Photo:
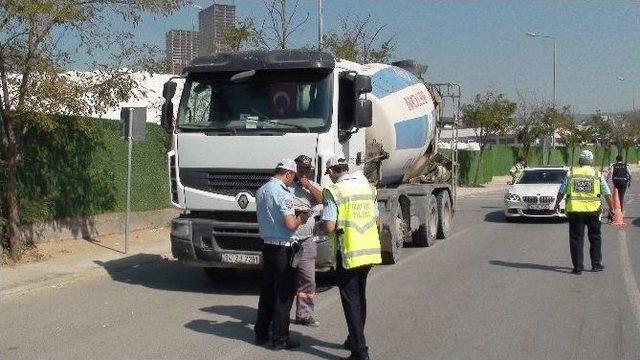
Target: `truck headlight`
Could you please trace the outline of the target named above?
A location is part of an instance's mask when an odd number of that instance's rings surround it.
[[[507,193],[509,194],[505,195],[505,201],[518,202],[522,201],[521,200],[520,196],[516,194],[512,193]]]
[[[179,221],[172,221],[171,226],[171,235],[180,238],[187,239],[191,239],[191,223],[186,221],[181,221],[177,220]]]

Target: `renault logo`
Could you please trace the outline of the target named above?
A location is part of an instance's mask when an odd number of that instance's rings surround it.
[[[242,194],[238,197],[237,202],[241,209],[246,209],[249,203],[249,201],[246,195],[244,194]]]

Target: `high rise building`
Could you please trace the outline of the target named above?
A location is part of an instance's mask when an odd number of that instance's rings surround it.
[[[189,64],[192,60],[198,56],[199,52],[199,31],[181,30],[171,30],[166,33],[166,55],[170,65],[170,72],[173,74],[180,74],[185,66]]]
[[[200,47],[200,54],[204,55],[216,52],[229,50],[222,40],[222,35],[225,29],[235,26],[236,14],[236,9],[235,5],[218,4],[214,1],[212,5],[199,12]]]

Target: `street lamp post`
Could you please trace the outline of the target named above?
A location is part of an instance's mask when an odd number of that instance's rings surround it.
[[[632,83],[632,112],[636,113],[635,112],[635,88]],[[617,76],[616,79],[619,81],[624,82],[625,80],[625,78],[621,76]]]
[[[525,35],[534,38],[538,38],[553,39],[553,105],[555,109],[557,103],[556,92],[556,87],[557,65],[557,45],[555,36],[541,34],[534,32],[526,32]],[[543,139],[543,162],[546,166],[546,139]],[[556,148],[555,147],[555,130],[557,129],[552,129],[551,139],[552,147]]]

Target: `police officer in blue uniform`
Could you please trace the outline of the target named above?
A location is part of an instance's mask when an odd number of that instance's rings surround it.
[[[296,163],[290,159],[284,159],[277,164],[274,176],[256,192],[256,206],[259,229],[264,241],[263,253],[263,281],[259,301],[257,318],[254,330],[255,334],[256,344],[263,345],[269,341],[269,329],[272,328],[272,344],[274,350],[291,349],[296,348],[301,344],[290,338],[289,333],[290,314],[295,294],[296,269],[291,266],[291,259],[294,254],[293,239],[294,234],[299,226],[306,223],[308,219],[308,213],[301,213],[296,215],[293,196],[289,188],[293,183],[297,170]]]

